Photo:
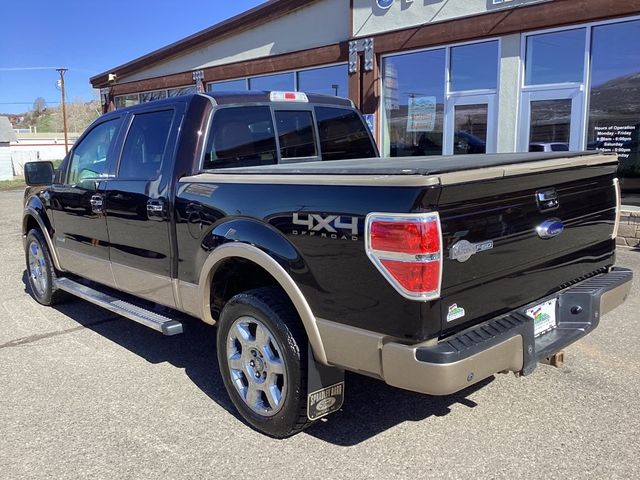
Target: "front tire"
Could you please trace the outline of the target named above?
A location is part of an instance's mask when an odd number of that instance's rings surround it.
[[[311,424],[307,417],[306,407],[307,389],[307,338],[298,316],[289,299],[279,288],[265,287],[239,294],[230,299],[221,312],[217,336],[217,353],[221,375],[231,400],[243,418],[255,429],[272,437],[283,438],[299,432]]]
[[[26,249],[25,253],[27,273],[30,289],[33,297],[40,303],[47,306],[57,304],[64,300],[67,296],[67,293],[55,287],[56,273],[46,241],[41,231],[36,229],[33,229],[28,232],[26,239]]]

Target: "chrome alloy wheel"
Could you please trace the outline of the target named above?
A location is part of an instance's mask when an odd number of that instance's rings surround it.
[[[28,253],[29,273],[31,282],[31,286],[35,289],[38,295],[42,295],[47,291],[48,283],[46,269],[46,263],[43,250],[37,241],[32,241],[28,247]]]
[[[252,316],[244,316],[235,320],[227,335],[226,348],[227,363],[232,381],[241,398],[253,411],[263,416],[273,416],[282,408],[286,397],[286,379],[287,373],[280,347],[272,334],[264,324]]]

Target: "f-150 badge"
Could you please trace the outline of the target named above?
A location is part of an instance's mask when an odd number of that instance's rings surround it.
[[[493,249],[493,241],[488,241],[474,244],[466,240],[460,240],[453,245],[450,250],[449,258],[462,262],[466,262],[473,255],[480,252]]]

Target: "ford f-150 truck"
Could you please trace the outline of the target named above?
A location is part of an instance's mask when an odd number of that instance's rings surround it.
[[[217,326],[217,351],[220,373],[232,402],[249,425],[275,438],[291,435],[342,406],[345,370],[378,378],[393,386],[432,395],[449,395],[499,372],[531,373],[537,365],[596,328],[602,317],[624,301],[631,287],[632,271],[615,266],[615,241],[620,204],[615,155],[564,152],[396,158],[381,158],[363,119],[349,100],[287,91],[198,94],[140,105],[104,114],[81,136],[57,171],[47,162],[27,163],[23,231],[30,291],[38,302],[50,306],[71,293],[168,335],[181,334],[187,315]]]

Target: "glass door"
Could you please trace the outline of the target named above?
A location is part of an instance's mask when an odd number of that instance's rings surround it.
[[[487,95],[473,95],[453,96],[449,98],[447,108],[445,136],[445,146],[444,153],[448,155],[467,154],[495,153],[497,139],[496,128],[497,122],[495,116],[495,94]]]
[[[583,126],[583,90],[579,87],[560,89],[540,90],[529,92],[524,92],[522,96],[522,126],[519,147],[520,151],[544,152],[557,151],[575,151],[584,149]]]

